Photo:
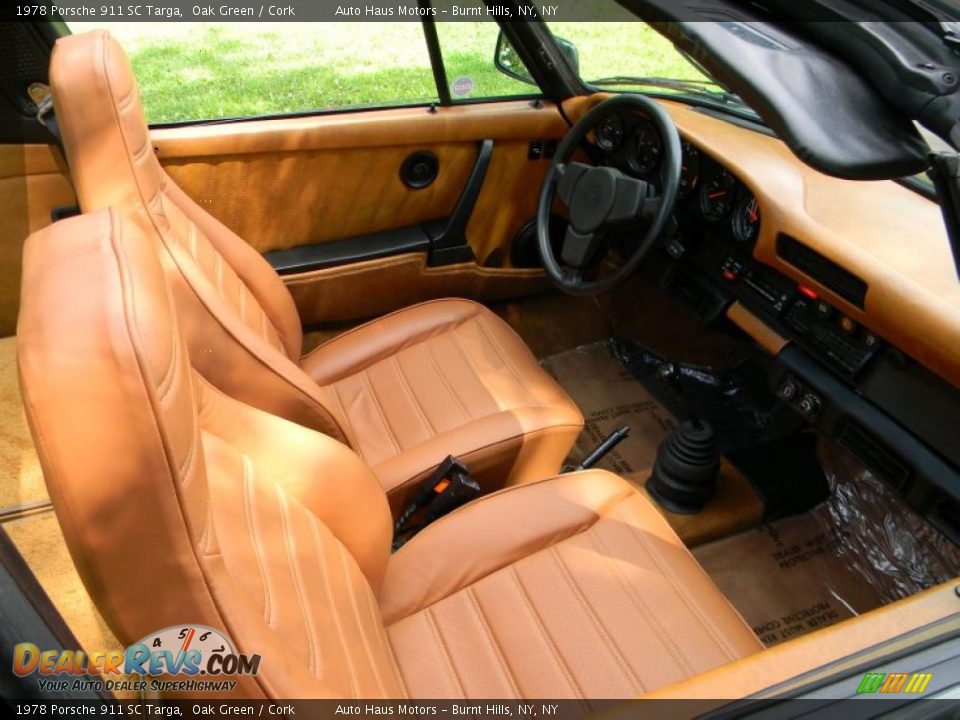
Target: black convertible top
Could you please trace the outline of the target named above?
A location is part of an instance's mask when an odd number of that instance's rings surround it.
[[[622,5],[648,21],[730,90],[741,96],[805,163],[830,174],[851,179],[880,179],[901,177],[924,171],[930,149],[917,130],[914,119],[956,146],[960,141],[960,62],[952,37],[952,24],[940,10],[923,15],[910,0],[871,0],[869,5],[853,0],[760,0],[618,0]]]

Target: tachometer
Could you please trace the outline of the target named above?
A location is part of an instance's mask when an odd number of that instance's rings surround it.
[[[731,173],[721,166],[715,166],[707,173],[701,188],[699,198],[699,206],[701,214],[707,221],[718,222],[723,220],[730,214],[735,202],[738,182]]]
[[[596,143],[599,148],[606,152],[612,151],[618,148],[621,144],[623,140],[625,131],[623,120],[620,115],[614,114],[608,116],[597,125],[596,134]]]
[[[645,175],[655,170],[659,162],[662,150],[659,133],[653,123],[647,120],[641,120],[635,127],[632,137],[632,145],[629,160],[631,168],[639,175]]]
[[[751,194],[746,194],[736,205],[732,220],[732,228],[735,239],[744,244],[751,244],[756,241],[759,234],[760,224],[760,210],[756,198]]]
[[[678,197],[681,199],[688,197],[698,186],[700,181],[701,163],[701,157],[700,152],[694,145],[687,141],[682,141],[682,147],[681,172],[678,189]]]

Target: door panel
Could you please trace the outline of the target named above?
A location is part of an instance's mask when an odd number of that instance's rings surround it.
[[[477,263],[459,263],[460,271],[439,275],[416,255],[397,262],[369,263],[285,276],[306,322],[348,318],[351,311],[340,302],[335,309],[320,298],[336,295],[357,297],[357,277],[369,272],[386,297],[376,303],[356,302],[355,318],[389,310],[412,300],[452,293],[482,299],[533,292],[546,286],[539,271],[514,272],[509,266],[510,243],[520,228],[535,215],[537,197],[550,160],[529,158],[531,142],[558,141],[569,128],[556,106],[546,103],[509,101],[437,108],[404,108],[297,118],[257,120],[238,123],[155,129],[151,135],[158,156],[173,179],[198,203],[261,252],[325,243],[406,227],[451,215],[478,157],[480,141],[493,139],[493,155],[466,233]],[[432,152],[440,162],[437,179],[424,189],[409,189],[399,177],[402,161],[419,149]],[[493,279],[502,271],[504,283]]]
[[[450,214],[476,157],[476,147],[471,143],[277,152],[165,161],[165,169],[184,191],[261,253],[303,245],[323,243],[410,225]],[[413,150],[431,150],[438,159],[441,175],[433,184],[420,190],[410,190],[400,181],[399,167]]]
[[[29,234],[51,223],[51,212],[55,207],[74,205],[76,200],[58,152],[48,145],[7,145],[0,145],[0,336],[14,335],[19,307],[21,260],[23,244]]]

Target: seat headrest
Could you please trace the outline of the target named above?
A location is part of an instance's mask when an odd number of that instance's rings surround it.
[[[81,208],[87,210],[114,206],[123,216],[143,204],[149,207],[157,205],[163,174],[153,150],[136,80],[128,58],[119,43],[106,31],[95,30],[86,33],[61,37],[56,43],[51,57],[50,84],[55,110]]]

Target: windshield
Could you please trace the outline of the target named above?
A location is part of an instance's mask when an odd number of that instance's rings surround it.
[[[586,85],[609,90],[641,89],[645,91],[669,94],[695,94],[702,98],[733,106],[740,112],[747,109],[737,96],[731,94],[679,51],[670,42],[646,23],[637,20],[618,5],[614,8],[604,8],[604,17],[619,10],[624,16],[623,22],[549,22],[548,27]],[[598,0],[603,4],[616,5],[610,0]]]

